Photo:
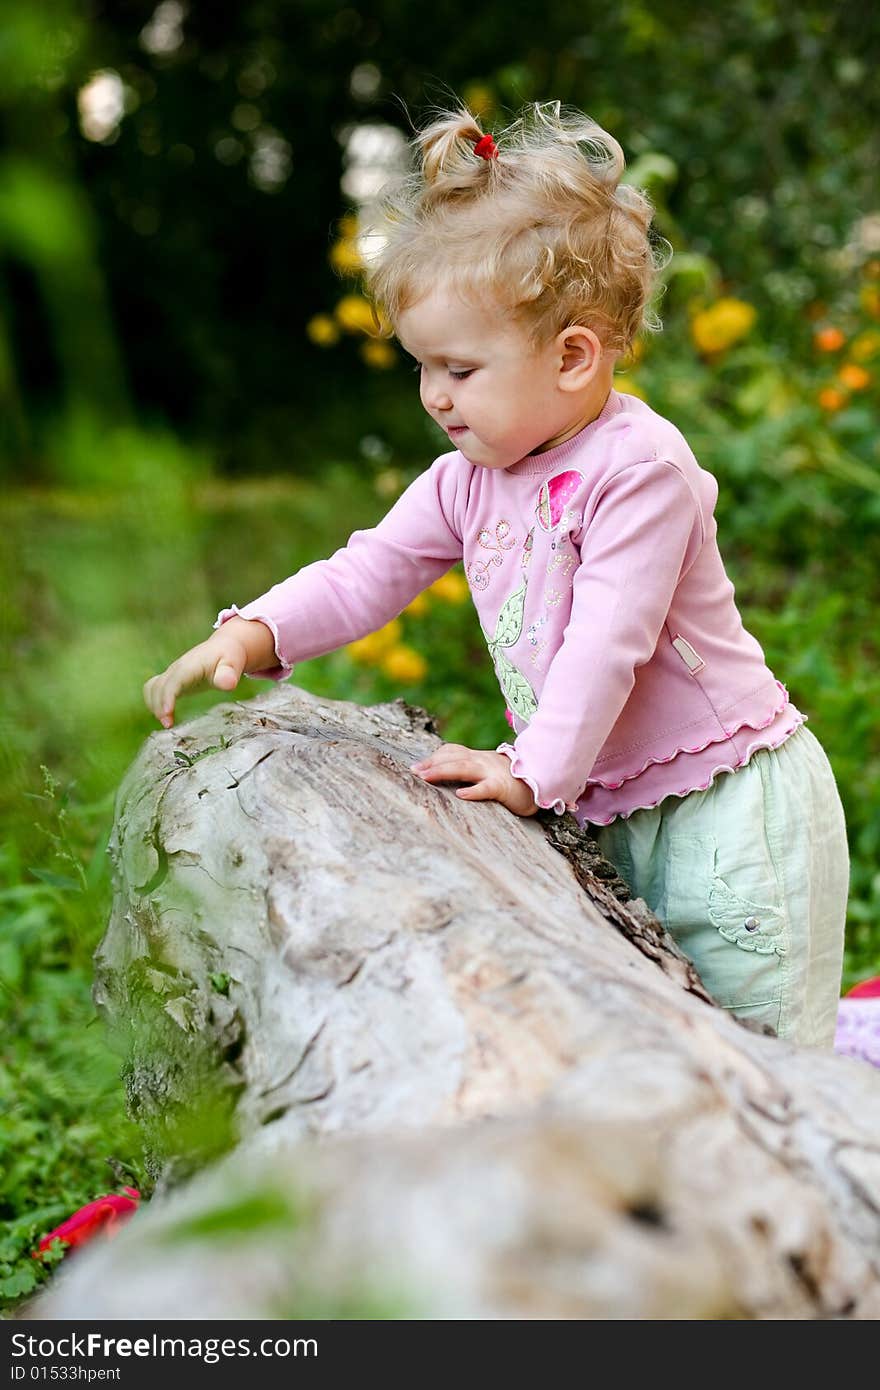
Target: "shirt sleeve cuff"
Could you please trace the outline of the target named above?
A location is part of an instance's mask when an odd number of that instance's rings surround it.
[[[536,803],[539,808],[553,811],[558,815],[562,815],[567,811],[575,812],[577,803],[567,803],[561,797],[549,802],[541,799],[541,795],[535,780],[523,771],[520,757],[515,748],[506,742],[498,745],[495,751],[505,754],[511,761],[511,774],[524,781],[529,787]]]
[[[271,631],[273,635],[275,652],[278,662],[277,666],[259,671],[246,672],[245,675],[252,679],[269,679],[279,681],[289,677],[293,669],[293,663],[287,661],[280,652],[280,642],[277,624],[272,618],[257,612],[245,612],[234,604],[221,610],[213,626],[216,631],[225,621],[234,616],[240,616],[248,620],[258,620],[264,623]]]

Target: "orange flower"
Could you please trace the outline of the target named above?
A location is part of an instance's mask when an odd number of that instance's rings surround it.
[[[862,366],[848,362],[841,366],[837,374],[840,381],[851,391],[858,391],[863,390],[871,383],[871,374]]]
[[[841,409],[846,403],[848,398],[845,392],[840,391],[833,387],[826,387],[819,392],[817,398],[820,405],[823,409],[829,412],[833,412]]]
[[[841,329],[835,326],[827,326],[816,331],[813,338],[814,344],[817,349],[824,352],[835,352],[846,342],[845,336]]]

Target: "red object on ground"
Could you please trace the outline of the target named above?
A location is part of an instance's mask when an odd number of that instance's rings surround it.
[[[106,1194],[85,1205],[59,1226],[49,1233],[40,1238],[38,1250],[32,1252],[33,1258],[40,1258],[43,1252],[49,1248],[55,1239],[59,1239],[70,1247],[78,1246],[86,1243],[102,1231],[111,1234],[137,1211],[140,1198],[139,1190],[125,1186],[126,1197],[120,1194]]]
[[[880,976],[878,976],[861,982],[848,991],[844,998],[865,997],[880,997]]]

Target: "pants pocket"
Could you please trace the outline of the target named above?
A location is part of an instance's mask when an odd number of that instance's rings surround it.
[[[727,847],[722,860],[716,836],[709,833],[671,833],[666,840],[666,883],[658,914],[683,951],[692,959],[707,988],[724,1008],[778,1029],[782,1003],[788,935],[785,908],[770,860],[752,859],[748,865],[739,865]]]

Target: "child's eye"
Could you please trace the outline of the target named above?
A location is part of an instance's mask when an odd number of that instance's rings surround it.
[[[450,374],[454,379],[461,380],[466,379],[471,374],[474,369],[468,369],[461,371],[455,371],[450,368]]]

